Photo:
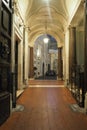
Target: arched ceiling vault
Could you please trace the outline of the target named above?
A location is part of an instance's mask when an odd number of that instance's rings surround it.
[[[64,42],[64,32],[69,23],[72,16],[82,0],[16,0],[19,4],[22,11],[22,8],[25,13],[24,12],[24,16],[23,14],[26,26],[29,26],[31,31],[29,33],[29,44],[32,44],[33,46],[33,43],[37,37],[38,37],[42,34],[48,33],[56,38],[57,42],[63,44]],[[24,7],[24,8],[22,7],[23,5]]]

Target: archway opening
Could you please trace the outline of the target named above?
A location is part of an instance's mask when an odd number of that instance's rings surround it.
[[[36,40],[34,44],[34,78],[37,79],[46,79],[48,80],[53,79],[57,79],[58,67],[58,44],[55,38],[52,36],[48,34],[44,34],[40,36],[36,39]]]

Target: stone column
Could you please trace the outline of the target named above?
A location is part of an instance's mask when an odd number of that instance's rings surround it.
[[[85,108],[85,109],[87,113],[87,0],[85,0],[83,5],[84,7],[83,6],[84,10],[84,82],[82,88],[82,104]]]
[[[61,47],[59,48],[58,49],[58,79],[63,79],[63,69],[62,56],[62,47]]]
[[[71,83],[71,78],[72,72],[71,71],[73,66],[76,65],[76,28],[74,27],[70,27],[70,37],[69,50],[69,80]]]
[[[69,84],[69,37],[70,39],[69,34],[69,29],[68,27],[65,33],[65,38],[64,51],[64,62],[63,67],[64,65],[63,69],[64,67],[64,76],[65,86],[68,86]]]
[[[84,93],[87,91],[87,0],[85,2],[85,7],[84,5],[85,14],[84,12],[85,16],[85,31],[84,29],[85,33],[85,43],[84,52],[85,56],[84,61],[85,59],[84,68],[84,91],[83,89]]]
[[[34,70],[33,59],[33,47],[30,47],[30,66],[29,64],[30,68],[29,70],[30,78],[33,78],[34,74]]]
[[[11,36],[12,34],[11,41],[12,39],[11,43],[12,41],[11,48],[11,90],[12,100],[11,98],[12,102],[12,108],[15,108],[16,106],[16,89],[15,76],[15,32],[14,23],[15,17],[14,10],[15,6],[13,2],[12,9],[12,32]]]

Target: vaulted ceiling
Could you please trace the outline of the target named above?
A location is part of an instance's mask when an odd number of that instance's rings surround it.
[[[67,27],[70,23],[74,14],[77,9],[79,5],[82,0],[15,0],[19,2],[18,3],[20,7],[23,17],[25,21],[25,24],[30,27],[29,38],[30,44],[31,44],[35,41],[37,37],[43,34],[47,33],[55,37],[57,41],[57,42],[61,44],[61,46],[64,42],[64,34]]]

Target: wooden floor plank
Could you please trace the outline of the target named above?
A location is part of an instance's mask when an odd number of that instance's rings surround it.
[[[87,130],[87,115],[81,113],[77,113],[72,111],[69,106],[71,104],[76,103],[68,89],[64,87],[53,88],[47,87],[43,88],[45,87],[38,88],[36,87],[30,87],[26,89],[25,89],[24,93],[18,98],[17,103],[17,104],[21,104],[24,105],[24,111],[20,112],[16,112],[12,113],[9,119],[1,126],[0,125],[0,130]]]

